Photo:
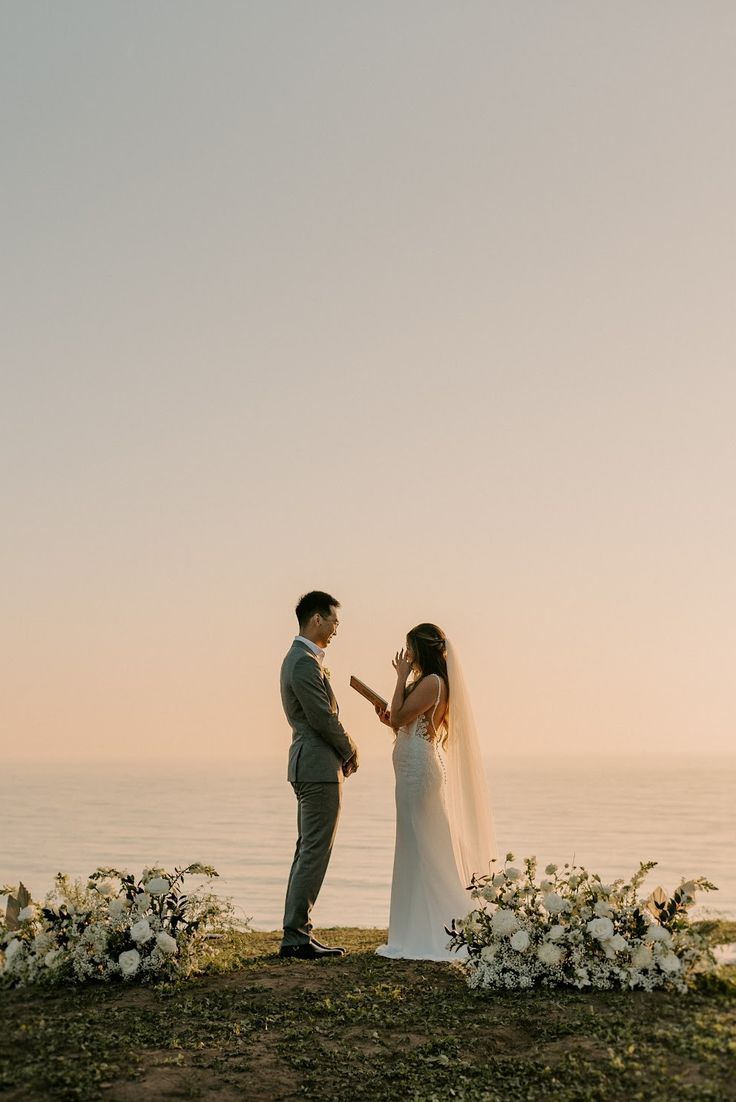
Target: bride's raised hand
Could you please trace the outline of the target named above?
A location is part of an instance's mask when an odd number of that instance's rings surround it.
[[[402,648],[394,657],[392,664],[399,678],[405,681],[408,677],[412,667],[405,651]]]

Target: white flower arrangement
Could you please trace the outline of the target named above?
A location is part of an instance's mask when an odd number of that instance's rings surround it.
[[[469,890],[477,906],[466,918],[453,921],[448,948],[467,947],[466,967],[469,987],[479,989],[572,986],[579,988],[664,988],[685,992],[694,973],[715,967],[715,957],[702,936],[691,926],[688,913],[697,891],[717,890],[706,878],[683,881],[669,899],[659,887],[646,899],[638,898],[639,888],[656,862],[642,863],[631,880],[604,884],[599,876],[577,865],[547,865],[543,881],[536,883],[536,858],[524,859],[524,872],[508,864],[516,859],[508,853],[503,870],[473,879]]]
[[[0,982],[14,987],[31,983],[78,983],[118,978],[143,980],[170,979],[197,971],[212,954],[212,933],[237,927],[232,903],[201,887],[186,895],[182,891],[184,877],[195,875],[210,879],[219,875],[213,867],[196,863],[170,874],[159,868],[145,869],[138,880],[125,871],[99,867],[89,878],[86,886],[60,873],[55,877],[56,888],[47,895],[44,905],[34,904],[22,883],[17,891],[6,886],[1,890],[9,897],[4,923],[0,915]]]

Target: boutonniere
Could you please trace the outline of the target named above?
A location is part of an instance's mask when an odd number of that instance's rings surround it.
[[[323,666],[323,676],[329,680],[331,677],[331,672],[328,668]]]

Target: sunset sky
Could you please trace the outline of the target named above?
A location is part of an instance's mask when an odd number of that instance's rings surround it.
[[[452,636],[462,656],[488,754],[732,754],[736,715],[736,122],[736,4],[725,2],[324,2],[2,2],[0,6],[0,89],[2,254],[0,452],[3,499],[0,736],[3,759],[270,757],[284,763],[289,735],[280,707],[277,671],[297,627],[292,608],[303,591],[325,587],[342,601],[340,629],[327,658],[345,723],[367,755],[386,752],[386,734],[347,683],[351,671],[391,695],[391,657],[415,622],[433,619]]]

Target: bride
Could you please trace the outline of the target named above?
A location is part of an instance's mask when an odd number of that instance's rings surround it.
[[[438,960],[458,959],[446,948],[448,937],[445,928],[455,918],[464,917],[473,905],[466,890],[473,873],[487,874],[495,849],[484,769],[467,692],[454,649],[438,626],[424,622],[408,632],[405,645],[392,662],[398,678],[389,710],[375,709],[381,721],[395,731],[393,758],[396,783],[396,838],[390,908],[388,943],[375,951],[385,957]]]

